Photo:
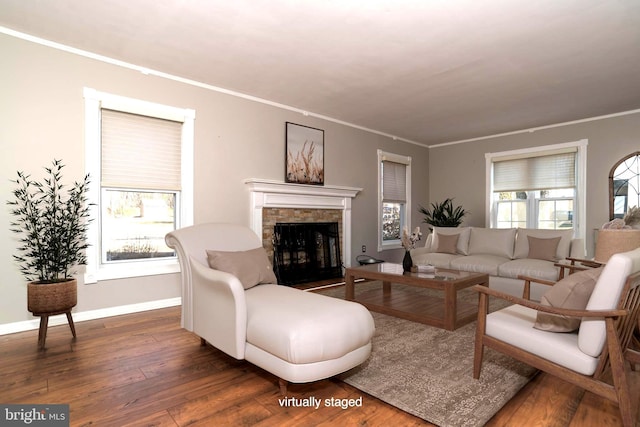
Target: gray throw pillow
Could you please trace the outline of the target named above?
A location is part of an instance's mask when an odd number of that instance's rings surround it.
[[[545,292],[540,301],[542,305],[572,309],[581,310],[585,309],[590,298],[596,283],[604,267],[586,270],[571,274],[558,282]],[[580,327],[581,318],[567,317],[539,311],[533,328],[551,332],[572,332],[576,330]]]
[[[438,244],[435,252],[442,253],[457,254],[457,245],[460,234],[454,234],[448,235],[440,234],[438,237]]]
[[[528,240],[529,248],[528,258],[535,259],[545,260],[554,262],[557,261],[556,253],[558,245],[562,237],[548,238],[539,238],[531,236],[527,236]]]
[[[252,250],[234,252],[206,250],[208,263],[211,268],[229,273],[237,277],[243,285],[244,289],[248,289],[258,284],[267,283],[276,284],[277,280],[264,248],[260,247]]]

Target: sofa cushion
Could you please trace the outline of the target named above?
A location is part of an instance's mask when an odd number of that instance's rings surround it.
[[[456,255],[452,254],[442,253],[428,252],[430,253],[422,253],[416,256],[412,255],[414,265],[432,265],[438,268],[451,268],[451,261],[457,258],[463,257],[463,255]]]
[[[246,292],[247,315],[246,338],[247,342],[281,359],[294,364],[304,364],[315,363],[339,358],[371,342],[375,329],[374,321],[369,311],[360,304],[284,286],[270,285],[261,285],[254,287]]]
[[[449,235],[441,234],[438,237],[438,245],[435,249],[435,252],[440,253],[457,254],[457,243],[461,234],[453,234]]]
[[[433,236],[431,248],[432,252],[439,252],[436,250],[439,246],[439,235],[458,235],[458,239],[456,245],[457,251],[459,254],[468,255],[469,243],[470,227],[433,227]]]
[[[261,247],[249,250],[232,252],[222,251],[206,250],[208,264],[211,268],[229,273],[237,277],[243,285],[244,289],[248,289],[258,284],[265,283],[277,283],[277,279],[273,271],[265,250]]]
[[[485,254],[508,258],[513,258],[514,252],[514,244],[516,232],[516,228],[508,229],[496,229],[472,227],[469,239],[469,255],[474,255]]]
[[[529,251],[527,258],[545,260],[555,262],[557,260],[557,247],[562,237],[548,238],[538,238],[531,236],[527,236],[528,239]]]
[[[578,272],[570,275],[559,281],[548,290],[542,297],[540,303],[547,306],[571,309],[581,310],[585,309],[589,300],[598,278],[602,272],[602,268],[598,268]],[[580,318],[561,316],[539,311],[536,320],[534,327],[538,329],[553,332],[572,332],[578,329],[581,322]]]
[[[557,280],[559,271],[552,262],[538,259],[513,259],[515,260],[510,260],[499,266],[498,272],[498,276],[516,279],[521,275],[531,277],[548,280],[555,281]]]
[[[528,235],[540,239],[544,239],[560,237],[560,240],[556,249],[556,260],[560,260],[564,259],[570,255],[571,242],[573,234],[573,230],[556,230],[534,229],[518,228],[515,241],[514,258],[529,258],[529,242]]]
[[[499,266],[510,260],[507,258],[494,255],[470,255],[468,256],[462,256],[451,260],[450,265],[452,269],[470,272],[486,273],[492,276],[497,276]]]

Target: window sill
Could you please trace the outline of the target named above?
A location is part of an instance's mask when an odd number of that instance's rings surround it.
[[[145,260],[141,261],[123,262],[115,264],[103,265],[99,267],[97,271],[85,273],[84,280],[84,284],[92,284],[106,280],[122,279],[176,273],[180,273],[180,267],[177,258],[170,259],[172,260],[149,261]]]

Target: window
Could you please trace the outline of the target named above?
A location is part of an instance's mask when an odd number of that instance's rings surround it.
[[[193,110],[165,106],[85,89],[87,169],[92,178],[90,201],[94,204],[93,219],[89,235],[91,245],[88,257],[86,284],[100,280],[158,274],[178,271],[176,253],[165,245],[164,236],[172,230],[192,224],[193,212]]]
[[[584,217],[584,209],[586,150],[587,141],[582,141],[539,148],[487,154],[488,193],[490,226],[496,228],[574,229],[574,236],[584,236],[584,231],[580,219]]]
[[[378,223],[379,227],[378,240],[378,250],[401,248],[401,236],[402,228],[410,223],[411,165],[411,158],[407,156],[402,156],[378,150],[378,181],[379,185],[378,212]]]

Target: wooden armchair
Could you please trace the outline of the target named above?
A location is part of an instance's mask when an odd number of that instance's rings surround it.
[[[624,427],[636,426],[638,396],[631,396],[628,374],[640,361],[640,353],[630,348],[635,327],[639,326],[640,294],[640,248],[629,252],[614,255],[604,267],[596,283],[585,310],[578,310],[552,307],[502,293],[480,285],[473,288],[479,292],[479,305],[474,358],[473,377],[479,379],[481,372],[484,348],[489,347],[612,401],[618,403]],[[551,332],[534,328],[538,312],[581,318],[579,329],[573,332]],[[501,298],[515,304],[501,310],[488,314],[489,297]],[[604,379],[609,372],[613,380],[611,384]]]

